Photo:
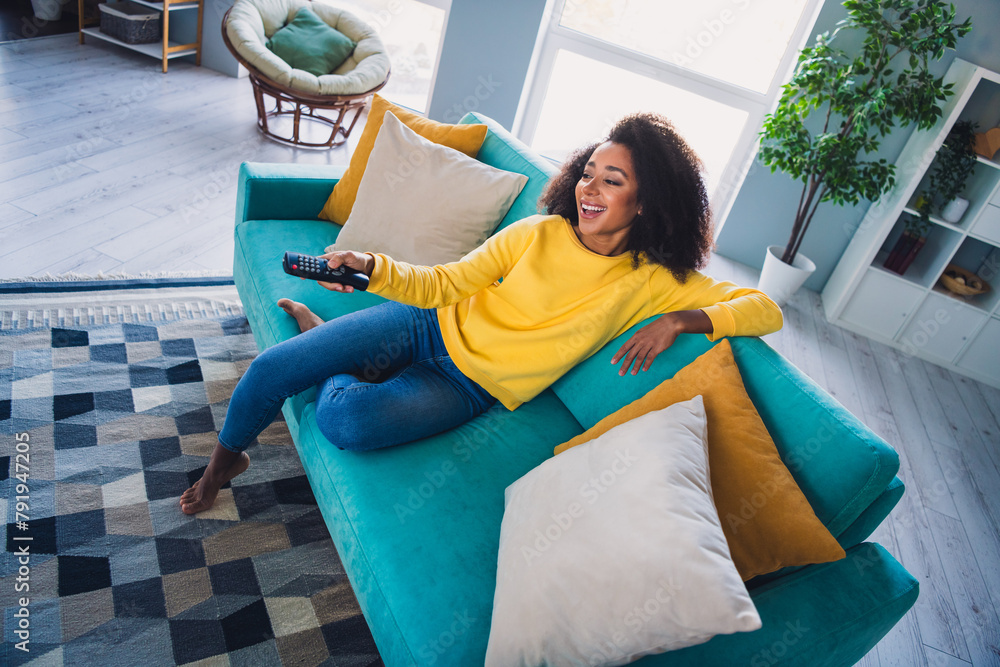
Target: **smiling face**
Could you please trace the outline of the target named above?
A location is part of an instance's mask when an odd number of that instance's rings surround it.
[[[591,250],[600,254],[611,256],[623,253],[627,245],[628,235],[636,216],[640,211],[638,200],[638,184],[633,168],[631,153],[625,146],[606,141],[593,151],[575,188],[579,224],[575,229],[581,241]]]

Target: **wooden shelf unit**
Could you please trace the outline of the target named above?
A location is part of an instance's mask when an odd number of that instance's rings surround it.
[[[204,9],[204,0],[164,0],[160,2],[152,2],[145,0],[130,0],[137,4],[149,7],[160,12],[162,19],[162,33],[160,43],[128,44],[101,32],[99,27],[89,27],[99,24],[100,17],[95,21],[87,22],[84,9],[85,0],[78,0],[79,18],[79,44],[85,44],[85,34],[161,60],[163,73],[168,72],[168,61],[173,58],[191,55],[195,56],[196,65],[200,66],[201,62],[202,33]],[[169,40],[169,13],[171,12],[196,9],[198,13],[196,35],[196,41],[184,44],[174,42]]]

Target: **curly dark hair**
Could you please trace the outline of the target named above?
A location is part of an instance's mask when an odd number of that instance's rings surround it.
[[[644,260],[665,266],[679,282],[685,282],[690,272],[703,267],[713,247],[712,219],[707,192],[701,173],[703,168],[701,160],[663,115],[652,113],[634,113],[617,122],[604,140],[579,149],[569,156],[558,174],[550,180],[539,200],[539,208],[549,214],[567,218],[575,227],[579,223],[575,188],[593,151],[604,142],[613,142],[629,149],[638,186],[637,199],[643,214],[636,216],[629,234],[627,250],[631,252],[633,268],[638,268]]]

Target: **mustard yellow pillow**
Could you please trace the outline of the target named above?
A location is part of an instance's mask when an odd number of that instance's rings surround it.
[[[346,171],[335,187],[319,215],[323,219],[342,225],[347,221],[356,199],[358,189],[386,111],[390,111],[404,124],[419,135],[432,142],[455,149],[473,158],[477,156],[487,133],[487,127],[482,124],[445,124],[425,118],[393,104],[376,94],[373,99],[366,123]]]
[[[833,561],[845,557],[845,552],[818,518],[783,462],[756,409],[746,392],[728,340],[724,340],[640,399],[606,417],[589,430],[556,448],[556,454],[600,436],[612,428],[641,415],[702,395],[708,423],[709,465],[713,496],[734,563],[744,581],[786,567]]]

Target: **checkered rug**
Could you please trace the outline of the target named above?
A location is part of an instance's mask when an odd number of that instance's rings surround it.
[[[0,605],[4,609],[2,665],[381,665],[377,651],[311,492],[284,422],[275,422],[248,451],[252,468],[225,487],[212,511],[189,517],[180,512],[177,497],[201,475],[224,417],[230,392],[257,351],[231,286],[222,296],[195,291],[85,294],[0,303],[0,502],[6,551],[0,564]]]

